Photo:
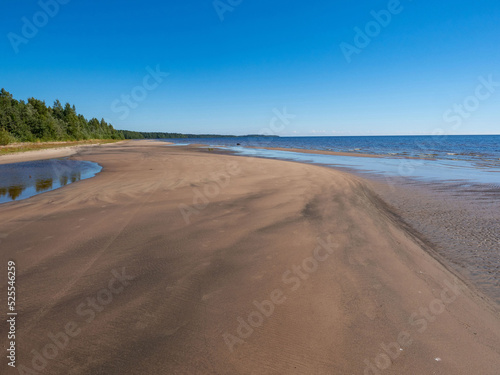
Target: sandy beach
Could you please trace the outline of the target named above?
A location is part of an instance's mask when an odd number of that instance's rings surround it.
[[[430,255],[434,253],[413,229],[403,223],[360,177],[328,168],[285,161],[242,157],[185,146],[168,147],[163,142],[136,141],[78,149],[70,158],[98,162],[104,169],[98,176],[20,201],[0,205],[0,243],[2,262],[2,291],[7,291],[7,261],[15,261],[17,278],[16,369],[7,368],[8,359],[3,355],[0,366],[4,374],[403,374],[498,374],[500,363],[500,315],[490,301],[458,278],[445,262]],[[11,155],[8,162],[25,160],[23,155]],[[8,325],[0,327],[0,337],[7,337]]]
[[[54,148],[50,148],[39,150],[12,153],[10,154],[0,155],[0,165],[4,164],[22,162],[55,158],[67,157],[73,155],[86,148],[93,147],[98,147],[104,145],[99,143],[92,143],[90,144],[84,144],[72,146],[58,147]],[[119,143],[106,144],[107,147],[120,144],[122,142],[117,142]],[[53,142],[56,143],[65,143],[63,142]],[[5,147],[10,147],[8,146],[2,146]]]

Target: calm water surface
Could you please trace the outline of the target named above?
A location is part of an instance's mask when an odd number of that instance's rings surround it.
[[[495,185],[500,186],[500,135],[480,135],[476,136],[377,136],[355,137],[284,137],[198,138],[172,139],[166,140],[180,144],[205,144],[211,146],[221,146],[243,156],[266,157],[321,164],[383,175],[387,177],[402,177],[422,180],[457,181]],[[291,148],[369,154],[385,157],[381,158],[362,158],[354,156],[325,155],[273,150],[268,150],[260,147]]]
[[[293,148],[369,154],[389,156],[407,156],[414,157],[453,160],[462,160],[474,162],[481,164],[500,166],[500,135],[444,135],[440,136],[363,136],[309,137],[252,137],[230,138],[195,138],[173,139],[166,140],[177,143],[206,144],[212,145],[235,146],[238,142],[241,146],[262,147]]]
[[[0,203],[22,200],[44,192],[56,189],[81,180],[93,177],[102,170],[101,166],[94,162],[62,159],[52,159],[50,160],[44,160],[0,165]]]

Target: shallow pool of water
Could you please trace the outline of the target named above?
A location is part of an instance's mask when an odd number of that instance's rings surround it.
[[[81,180],[93,177],[103,169],[99,164],[93,162],[63,159],[52,159],[48,160],[33,161],[0,165],[0,203],[4,203],[12,201],[17,201],[31,197],[38,194],[56,189]]]

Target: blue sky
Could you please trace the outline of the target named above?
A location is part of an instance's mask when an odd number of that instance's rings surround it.
[[[38,1],[4,2],[0,38],[0,84],[18,99],[36,97],[50,104],[56,99],[76,105],[78,111],[88,117],[103,117],[118,129],[195,133],[246,134],[264,132],[282,135],[334,135],[429,134],[438,129],[448,134],[500,134],[500,83],[500,36],[500,3],[496,0],[454,1],[403,0],[375,1],[330,0],[309,2],[248,0],[116,1],[95,2],[76,0],[42,0],[43,6]],[[283,112],[285,107],[291,118],[275,127],[276,111]],[[356,28],[367,34],[369,43],[355,44]],[[347,60],[341,47],[348,44],[357,50]],[[374,19],[372,11],[385,14],[384,25]],[[150,70],[162,72],[150,78]],[[459,113],[455,104],[465,106]],[[35,27],[35,31],[26,25],[26,20]],[[478,87],[488,80],[489,87]]]

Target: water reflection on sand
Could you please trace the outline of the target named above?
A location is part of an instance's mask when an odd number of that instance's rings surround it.
[[[56,189],[78,181],[92,177],[101,171],[102,167],[95,163],[87,161],[83,161],[62,159],[54,159],[50,160],[35,161],[0,165],[0,203],[14,201],[28,198],[37,194]]]

